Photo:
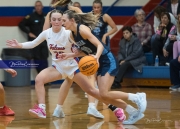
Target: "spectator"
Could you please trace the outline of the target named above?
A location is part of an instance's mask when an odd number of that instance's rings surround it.
[[[159,6],[155,8],[154,11],[154,23],[153,28],[154,26],[154,31],[156,34],[156,31],[160,23],[161,14],[165,12],[167,12],[166,8],[163,7],[163,6]],[[177,22],[174,16],[172,15],[174,14],[169,13],[171,21],[171,24],[172,22],[175,26]]]
[[[174,85],[169,88],[170,89],[172,90],[175,91],[179,90],[180,92],[180,74],[179,76],[180,70],[180,56],[179,56],[175,59],[171,60],[170,65],[170,76],[171,84]]]
[[[174,42],[173,49],[173,59],[176,59],[179,55],[180,57],[180,12],[178,15],[177,28],[177,37],[176,35],[172,35],[172,38],[175,38],[173,39],[178,41]]]
[[[141,9],[137,9],[135,12],[135,16],[137,20],[137,24],[136,22],[132,27],[133,32],[137,34],[137,36],[139,39],[143,47],[143,51],[145,52],[149,52],[151,49],[150,41],[152,34],[152,28],[150,24],[144,21],[145,19],[145,12]]]
[[[99,21],[95,28],[93,30],[94,35],[100,39],[100,41],[102,41],[108,48],[110,51],[110,40],[109,36],[113,34],[117,31],[117,27],[116,25],[110,16],[107,14],[102,13],[103,5],[102,1],[100,0],[94,0],[93,5],[93,14],[99,17],[98,21],[99,19]],[[108,32],[108,24],[111,28]]]
[[[161,16],[161,22],[156,32],[156,37],[152,43],[152,48],[154,60],[157,55],[159,58],[160,65],[165,65],[165,63],[170,61],[172,59],[173,55],[173,47],[174,39],[172,38],[171,37],[176,34],[176,26],[173,24],[171,22],[170,16],[168,12],[164,13],[162,13]]]
[[[78,2],[74,2],[73,5],[75,7],[79,7],[77,8],[81,9],[81,4]]]
[[[31,14],[26,16],[19,24],[19,28],[28,35],[28,41],[32,41],[33,40],[42,32],[45,19],[45,13],[43,13],[43,6],[41,1],[36,1],[35,4],[35,12],[34,12]],[[38,60],[42,60],[43,61],[41,67],[37,67],[36,69],[38,73],[42,70],[48,67],[48,63],[47,59],[49,54],[46,41],[45,43],[44,41],[43,43],[33,49],[30,50],[32,54],[32,58],[34,59],[34,63],[35,63],[39,64]]]
[[[180,12],[180,1],[178,0],[169,0],[167,6],[167,11],[174,15],[174,16],[177,20],[177,16]]]
[[[142,73],[142,68],[146,63],[146,56],[145,58],[141,43],[137,37],[132,33],[132,28],[128,26],[126,26],[122,28],[123,33],[123,37],[120,42],[119,45],[120,46],[118,54],[119,70],[118,74],[116,76],[113,84],[112,87],[117,88],[121,86],[120,84],[121,83],[124,76],[128,69],[133,68],[137,71],[141,73]]]

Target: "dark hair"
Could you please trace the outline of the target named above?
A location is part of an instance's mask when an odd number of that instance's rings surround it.
[[[63,12],[59,10],[54,9],[54,10],[51,11],[49,15],[49,19],[51,19],[52,14],[55,13],[59,13],[63,15]]]
[[[53,7],[60,6],[65,6],[69,4],[69,3],[73,3],[72,2],[71,0],[57,0],[55,3],[55,0],[51,0],[53,1],[51,3]]]
[[[170,24],[171,22],[170,14],[168,12],[164,12],[161,14],[161,18],[162,18],[165,14],[168,18]],[[160,19],[160,20],[161,20],[162,19]]]
[[[101,5],[102,7],[103,5],[101,0],[94,0],[93,4],[97,3]]]
[[[154,13],[156,13],[160,19],[161,16],[161,13],[166,12],[167,12],[167,9],[166,8],[162,6],[159,6],[154,9]]]
[[[92,12],[86,13],[76,13],[76,12],[72,10],[68,10],[63,13],[66,14],[67,14],[69,19],[72,19],[73,18],[77,24],[83,24],[87,26],[92,29],[94,29],[98,21],[98,17],[94,15],[93,14]]]
[[[132,28],[129,26],[124,26],[122,29],[123,32],[127,30],[128,31],[131,33],[132,33]]]

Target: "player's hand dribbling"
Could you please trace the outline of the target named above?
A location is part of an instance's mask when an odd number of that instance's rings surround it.
[[[58,54],[57,58],[59,59],[57,60],[65,60],[73,56],[70,55],[70,53],[60,53],[62,54]]]
[[[13,40],[8,40],[6,41],[6,45],[12,48],[22,48],[22,44],[18,43],[19,42],[15,39],[11,39]]]
[[[14,77],[18,74],[17,73],[14,69],[6,69],[4,70],[12,75],[12,77]]]
[[[96,57],[98,56],[91,54],[89,55],[92,56],[96,59],[98,64],[98,69],[99,67],[99,58]]]

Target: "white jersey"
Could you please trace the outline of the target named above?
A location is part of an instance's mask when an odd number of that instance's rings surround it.
[[[72,33],[68,30],[65,30],[65,29],[63,26],[60,31],[57,33],[53,32],[52,29],[53,28],[50,28],[42,32],[35,40],[28,42],[22,43],[24,49],[25,48],[31,48],[35,47],[41,43],[45,40],[47,41],[48,48],[52,55],[52,65],[63,75],[63,79],[64,78],[68,77],[72,79],[73,76],[75,71],[78,70],[78,59],[76,58],[71,58],[64,60],[60,61],[57,59],[57,55],[61,53],[72,53],[72,48],[74,44],[72,39],[70,39],[70,33]]]

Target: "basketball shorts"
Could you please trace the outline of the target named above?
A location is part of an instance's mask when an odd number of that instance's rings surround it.
[[[73,58],[75,59],[69,59],[61,61],[52,61],[52,66],[58,70],[61,74],[62,75],[62,79],[68,78],[67,77],[71,79],[73,78],[75,74],[80,72],[78,66],[79,59],[77,58]]]
[[[100,76],[105,76],[106,73],[108,73],[112,76],[116,76],[118,72],[119,69],[117,61],[113,54],[110,52],[106,53],[108,54],[102,55],[101,56],[99,60],[99,64],[100,64],[99,68],[97,72],[97,76],[102,75]]]

